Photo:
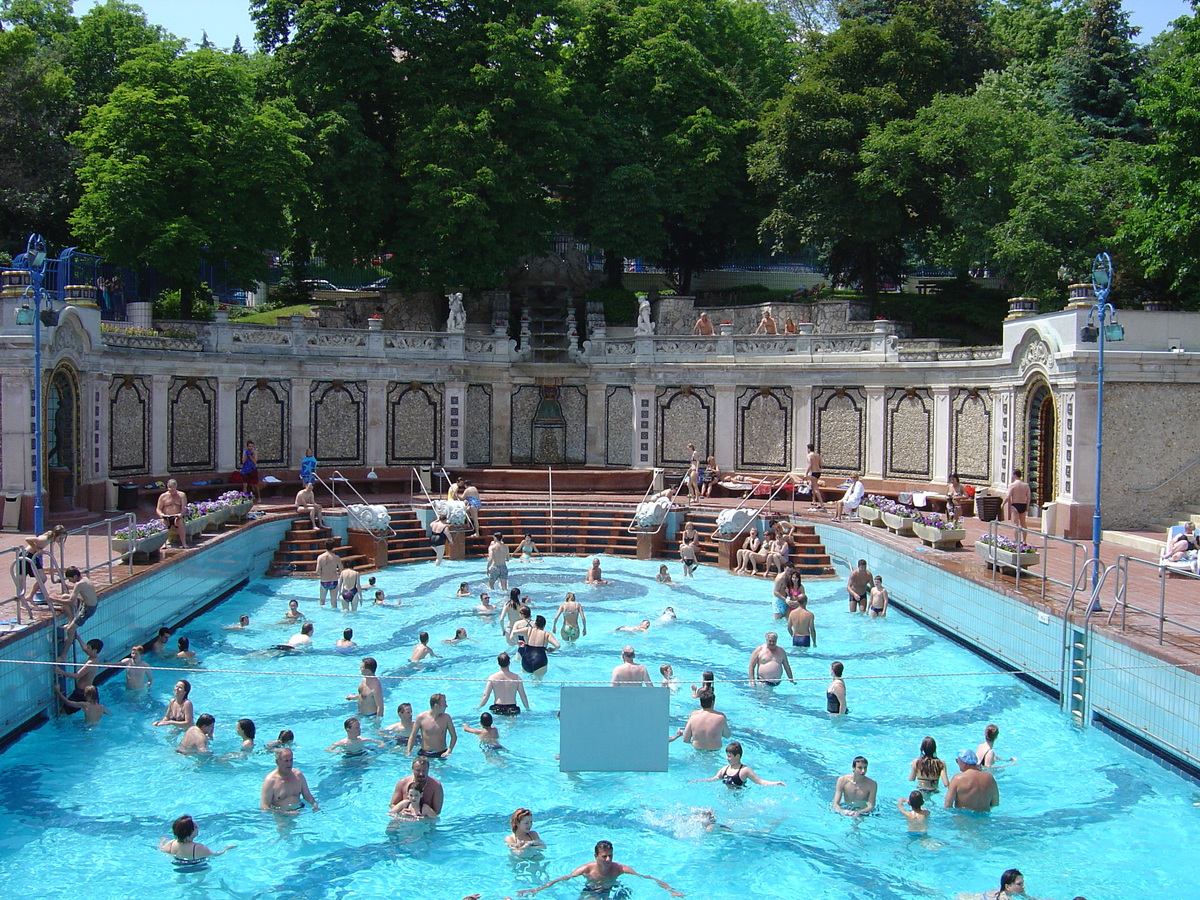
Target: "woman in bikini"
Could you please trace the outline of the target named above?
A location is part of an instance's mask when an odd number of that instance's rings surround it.
[[[518,808],[510,818],[511,834],[504,839],[506,845],[515,855],[520,855],[527,851],[545,849],[546,845],[536,832],[532,830],[533,818],[532,811],[526,808]]]
[[[157,726],[170,725],[189,729],[194,723],[193,719],[194,713],[193,705],[189,698],[191,684],[186,680],[182,679],[175,683],[173,697],[169,702],[162,718],[153,724]]]
[[[191,866],[202,862],[207,858],[221,855],[229,850],[234,849],[236,845],[229,845],[218,851],[214,851],[206,846],[195,841],[198,831],[198,826],[190,815],[183,815],[176,819],[171,826],[174,839],[163,839],[158,846],[159,850],[172,856],[176,866]]]
[[[736,552],[736,559],[738,564],[734,574],[748,574],[753,563],[751,558],[759,554],[763,542],[759,539],[757,528],[752,527],[741,549]]]
[[[763,780],[749,767],[742,764],[742,747],[738,741],[728,743],[726,750],[727,764],[719,769],[715,776],[709,778],[694,780],[690,783],[697,783],[721,781],[730,788],[742,787],[749,782],[765,786],[785,786],[785,782]]]
[[[927,736],[921,741],[920,750],[921,756],[913,761],[910,768],[909,780],[917,782],[920,790],[926,793],[932,793],[939,790],[939,782],[949,787],[945,763],[938,758],[936,741],[933,737]]]

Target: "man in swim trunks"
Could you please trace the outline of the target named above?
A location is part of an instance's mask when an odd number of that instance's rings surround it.
[[[187,549],[187,543],[186,532],[183,521],[183,516],[188,502],[185,494],[179,491],[176,479],[170,479],[167,483],[167,490],[159,496],[156,505],[156,515],[164,524],[169,532],[173,527],[176,531],[181,549]]]
[[[71,647],[70,643],[64,645],[58,660],[59,665],[53,667],[54,674],[64,678],[69,678],[74,681],[75,686],[68,698],[75,702],[82,702],[84,698],[83,694],[87,687],[92,686],[95,679],[100,673],[99,662],[99,655],[104,645],[100,639],[91,639],[84,644],[77,634],[76,640],[82,645],[86,655],[86,659],[74,673],[69,673],[60,667]]]
[[[619,685],[642,686],[653,686],[648,671],[645,666],[634,662],[635,656],[634,647],[626,645],[622,651],[622,663],[614,668],[611,677],[610,685],[615,687]]]
[[[384,742],[374,738],[363,738],[360,719],[351,716],[344,723],[345,737],[333,743],[330,747],[326,748],[326,752],[341,752],[344,757],[350,758],[363,756],[367,753],[371,745],[381,748],[385,746]]]
[[[585,577],[585,584],[600,585],[609,584],[609,582],[603,579],[601,568],[601,564],[599,558],[594,558],[588,571]]]
[[[421,746],[418,752],[422,756],[432,758],[446,758],[451,754],[457,742],[457,734],[451,717],[446,713],[447,703],[445,695],[441,693],[436,693],[430,696],[430,709],[418,715],[414,720],[414,725],[408,739],[406,751],[408,755],[412,754],[414,744],[419,736]],[[447,734],[450,742],[447,747]]]
[[[429,775],[429,759],[419,756],[412,760],[411,770],[412,774],[400,779],[396,785],[389,804],[389,809],[406,798],[409,786],[415,781],[421,781],[425,785],[422,795],[422,803],[431,807],[435,813],[440,815],[444,801],[444,790],[440,782],[435,778]]]
[[[466,506],[466,510],[473,527],[472,535],[479,534],[479,511],[481,508],[481,498],[478,488],[469,480],[465,480],[465,488],[460,495]]]
[[[359,574],[355,568],[347,567],[340,572],[337,585],[338,595],[341,599],[343,612],[347,612],[358,609],[361,588]]]
[[[644,875],[625,865],[613,862],[613,845],[609,842],[603,839],[595,845],[593,862],[580,866],[568,875],[562,876],[534,889],[525,889],[518,892],[518,896],[531,896],[555,884],[581,876],[586,879],[584,894],[607,897],[617,883],[617,878],[621,875],[630,875],[651,880],[675,897],[682,897],[683,893],[676,890],[666,883],[652,876]]]
[[[952,777],[944,799],[944,807],[969,810],[979,812],[987,812],[999,805],[999,789],[995,778],[991,773],[980,770],[978,758],[974,750],[964,749],[957,754],[959,772]]]
[[[312,645],[312,636],[314,632],[314,625],[310,622],[305,622],[301,627],[300,632],[290,637],[286,644],[278,645],[278,649],[287,650],[311,649]]]
[[[319,805],[311,793],[305,777],[301,771],[293,768],[294,758],[293,751],[288,748],[282,748],[275,751],[276,768],[266,776],[263,782],[260,798],[260,809],[292,814],[298,813],[306,801],[315,812],[319,811]]]
[[[808,599],[806,595],[800,595],[797,599],[795,608],[788,613],[787,620],[787,629],[792,638],[792,647],[806,648],[811,647],[816,649],[817,643],[814,613],[807,608]]]
[[[869,814],[875,808],[878,785],[876,781],[867,776],[868,760],[862,756],[856,756],[853,761],[852,773],[838,777],[832,804],[834,811],[855,818]]]
[[[869,595],[874,578],[867,568],[867,563],[866,559],[859,559],[857,568],[851,571],[847,584],[847,590],[849,601],[849,609],[850,613],[859,612],[867,612]]]
[[[1031,500],[1031,489],[1029,484],[1023,480],[1023,471],[1019,468],[1013,470],[1013,479],[1008,487],[1004,505],[1009,509],[1009,517],[1021,528],[1027,528],[1026,516]]]
[[[297,513],[309,517],[312,528],[324,527],[322,516],[322,509],[316,498],[311,484],[305,483],[297,493],[294,501]]]
[[[336,591],[342,568],[341,558],[333,551],[337,544],[333,538],[326,540],[324,552],[317,557],[315,569],[320,585],[319,605],[324,606],[327,593],[329,596],[331,605],[336,607],[337,601]]]
[[[71,588],[70,593],[62,596],[66,613],[70,620],[64,631],[64,644],[71,644],[80,626],[94,615],[98,607],[98,597],[94,583],[75,566],[69,566],[64,569],[64,579]]]
[[[569,642],[576,640],[581,635],[580,624],[582,620],[582,635],[587,636],[586,616],[581,605],[577,600],[574,593],[568,593],[556,612],[552,625],[552,632],[558,633],[558,620],[561,615],[563,619],[561,635],[563,640]]]
[[[728,720],[724,714],[714,709],[715,697],[711,691],[702,691],[699,696],[699,708],[691,713],[685,727],[678,729],[677,733],[668,740],[672,742],[679,738],[700,750],[719,750],[723,745],[723,739],[731,736]]]
[[[511,659],[507,652],[502,652],[496,656],[499,670],[488,678],[480,701],[476,708],[482,708],[491,696],[495,701],[490,707],[491,712],[496,715],[511,716],[518,715],[522,708],[516,704],[518,694],[527,709],[530,705],[525,692],[522,678],[517,674],[510,671]]]
[[[815,446],[810,443],[807,447],[807,453],[805,477],[810,487],[811,493],[811,510],[824,509],[824,499],[818,483],[822,473],[823,462],[821,455],[815,450]]]
[[[494,590],[498,581],[502,591],[508,591],[508,563],[510,552],[500,532],[494,532],[487,553],[487,576],[489,590]]]
[[[385,708],[382,683],[376,674],[377,670],[377,661],[372,657],[362,658],[360,669],[362,677],[356,694],[346,695],[345,699],[357,701],[359,715],[381,717]]]
[[[778,686],[782,680],[782,674],[786,673],[787,678],[794,684],[794,678],[786,652],[777,645],[778,635],[774,631],[765,633],[765,642],[751,653],[749,665],[749,681],[751,686],[757,685],[759,681],[769,686]]]

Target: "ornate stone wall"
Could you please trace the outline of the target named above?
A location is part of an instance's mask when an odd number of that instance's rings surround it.
[[[467,387],[465,402],[465,419],[463,425],[463,432],[465,441],[464,460],[467,466],[489,465],[493,462],[491,438],[492,430],[493,390],[492,385],[480,384],[472,384]]]
[[[963,482],[990,483],[993,410],[992,396],[987,389],[972,389],[958,388],[953,393],[951,400],[951,446],[950,465],[951,473],[958,473]]]
[[[611,466],[632,466],[632,456],[633,395],[631,388],[623,386],[609,386],[606,391],[605,400],[606,429],[605,464]]]
[[[211,471],[216,468],[216,378],[172,377],[168,389],[168,464],[170,472]]]
[[[677,388],[661,388],[656,391],[656,400],[658,427],[657,434],[656,465],[671,467],[688,467],[691,454],[686,445],[693,442],[702,460],[713,453],[713,432],[715,420],[715,396],[707,387],[681,387]]]
[[[365,381],[313,381],[310,393],[310,417],[315,455],[323,465],[365,466],[366,388]]]
[[[821,388],[814,394],[812,432],[816,437],[817,450],[821,453],[825,471],[842,474],[861,473],[865,470],[865,443],[866,391],[860,387]]]
[[[291,398],[290,381],[259,379],[242,379],[237,388],[237,423],[238,447],[244,447],[247,441],[255,441],[259,468],[288,468],[293,466],[290,444],[291,414],[290,405]]]
[[[586,463],[587,417],[587,405],[586,388],[576,385],[563,385],[559,391],[559,399],[567,425],[566,434],[566,463],[573,465],[582,465]]]
[[[109,410],[110,436],[108,462],[109,473],[113,476],[141,475],[150,473],[150,448],[153,437],[150,410],[150,380],[143,376],[113,376],[109,385]]]
[[[441,386],[417,383],[389,383],[387,390],[387,444],[386,453],[387,465],[412,465],[441,463],[441,443],[444,394]]]
[[[932,473],[933,413],[931,393],[924,389],[902,388],[889,388],[885,395],[885,477],[922,480],[930,478]]]
[[[791,388],[746,388],[741,389],[737,397],[737,468],[759,471],[788,471],[791,467],[792,449],[791,444],[793,405]]]
[[[511,460],[514,465],[526,465],[534,462],[532,424],[541,396],[541,387],[537,385],[521,385],[514,390],[511,400]],[[586,462],[586,429],[587,425],[586,392],[583,387],[572,385],[559,386],[558,398],[566,426],[564,456],[566,464],[581,465]]]

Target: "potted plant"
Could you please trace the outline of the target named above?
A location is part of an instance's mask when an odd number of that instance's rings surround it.
[[[1040,555],[1035,547],[1015,541],[1010,538],[997,536],[994,540],[990,534],[982,537],[975,542],[975,550],[989,567],[997,567],[1014,571],[1018,568],[1026,568],[1036,565],[1040,562]]]
[[[110,544],[112,551],[121,555],[142,553],[147,554],[156,552],[166,543],[168,533],[164,524],[160,519],[153,519],[145,523],[130,526],[114,531],[111,537]]]
[[[204,531],[208,524],[209,518],[199,502],[189,502],[185,508],[184,519],[185,533],[189,538]]]
[[[936,549],[951,549],[959,545],[966,536],[966,531],[959,523],[951,521],[940,515],[933,513],[926,513],[915,517],[913,521],[913,531],[924,542]]]
[[[205,501],[201,501],[199,505],[208,519],[208,526],[215,530],[219,531],[226,521],[230,518],[231,514],[230,505],[218,498],[217,500]]]
[[[913,523],[917,512],[912,507],[890,500],[886,500],[880,506],[881,515],[883,523],[889,530],[898,535],[913,535]]]
[[[230,515],[235,518],[243,518],[253,508],[253,497],[250,495],[238,490],[233,490],[223,493],[218,497],[218,501],[227,504],[230,510]]]
[[[864,498],[859,507],[858,512],[860,519],[865,522],[882,527],[882,521],[880,507],[880,502],[887,499],[879,495],[868,494]]]

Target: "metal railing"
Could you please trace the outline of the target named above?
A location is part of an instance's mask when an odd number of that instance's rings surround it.
[[[129,528],[131,533],[136,524],[136,514],[126,513],[94,524],[82,526],[66,533],[64,543],[63,557],[67,557],[65,540],[75,536],[83,537],[83,565],[73,562],[85,575],[106,567],[109,582],[113,582],[113,567],[124,559],[129,575],[133,575],[133,552],[116,553],[111,549],[114,532],[123,528]],[[90,538],[104,534],[106,553],[97,556],[97,561],[93,565],[93,553]]]
[[[750,516],[737,532],[728,536],[724,535],[719,532],[714,532],[712,539],[719,543],[730,543],[737,540],[752,524],[763,518],[763,511],[769,507],[787,484],[796,482],[796,477],[789,474],[782,477],[759,507]],[[732,511],[734,513],[746,507],[760,487],[766,485],[777,476],[765,475],[760,480],[751,490],[746,493],[742,500]],[[796,494],[794,489],[791,496],[792,507],[790,517],[795,517]],[[767,517],[772,514],[768,512]]]
[[[372,505],[360,494],[351,481],[342,474],[339,470],[335,470],[327,481],[314,471],[313,478],[323,486],[330,494],[333,500],[338,505],[334,508],[348,509],[347,505],[337,493],[337,485],[341,484],[347,487],[362,505],[368,506]],[[392,527],[389,520],[387,531],[391,536],[395,536],[399,533]]]
[[[686,478],[680,481],[674,490],[667,489],[656,491],[655,487],[659,475],[666,470],[655,467],[653,472],[651,480],[639,502],[635,507],[635,511],[626,530],[629,534],[658,534],[665,528],[667,518],[666,514],[655,526],[642,526],[638,524],[637,510],[644,504],[650,501],[651,496],[660,497],[669,497],[672,508],[686,483]]]
[[[1089,561],[1087,548],[1080,543],[1035,531],[1019,526],[994,520],[989,523],[988,539],[986,543],[991,547],[988,561],[992,568],[993,582],[1001,568],[1011,568],[1015,570],[1016,587],[1020,588],[1022,578],[1037,577],[1041,582],[1040,599],[1045,602],[1047,584],[1056,584],[1066,588],[1070,593],[1068,607],[1073,603],[1076,593],[1080,590],[1081,574],[1086,574],[1086,570],[1081,563]],[[1012,539],[1015,544],[1033,547],[1040,555],[1041,574],[1036,576],[1019,565],[1012,565],[999,559],[999,552],[1005,552],[996,545],[1003,532],[1012,532]],[[1070,561],[1070,580],[1062,580],[1049,575],[1052,547],[1056,559],[1065,558],[1069,549]]]
[[[1168,578],[1167,573],[1160,563],[1122,554],[1112,567],[1117,573],[1112,603],[1106,623],[1111,625],[1119,608],[1121,631],[1127,630],[1129,611],[1157,620],[1158,644],[1163,644],[1166,623],[1194,634],[1200,634],[1200,628],[1176,618],[1167,615],[1166,611]],[[1141,570],[1145,570],[1146,577],[1155,577],[1159,583],[1158,610],[1141,608],[1129,602],[1129,586],[1132,574],[1136,575]],[[1200,576],[1177,570],[1170,570],[1186,579],[1184,583],[1190,587],[1188,599],[1194,598],[1194,584],[1200,580]]]

